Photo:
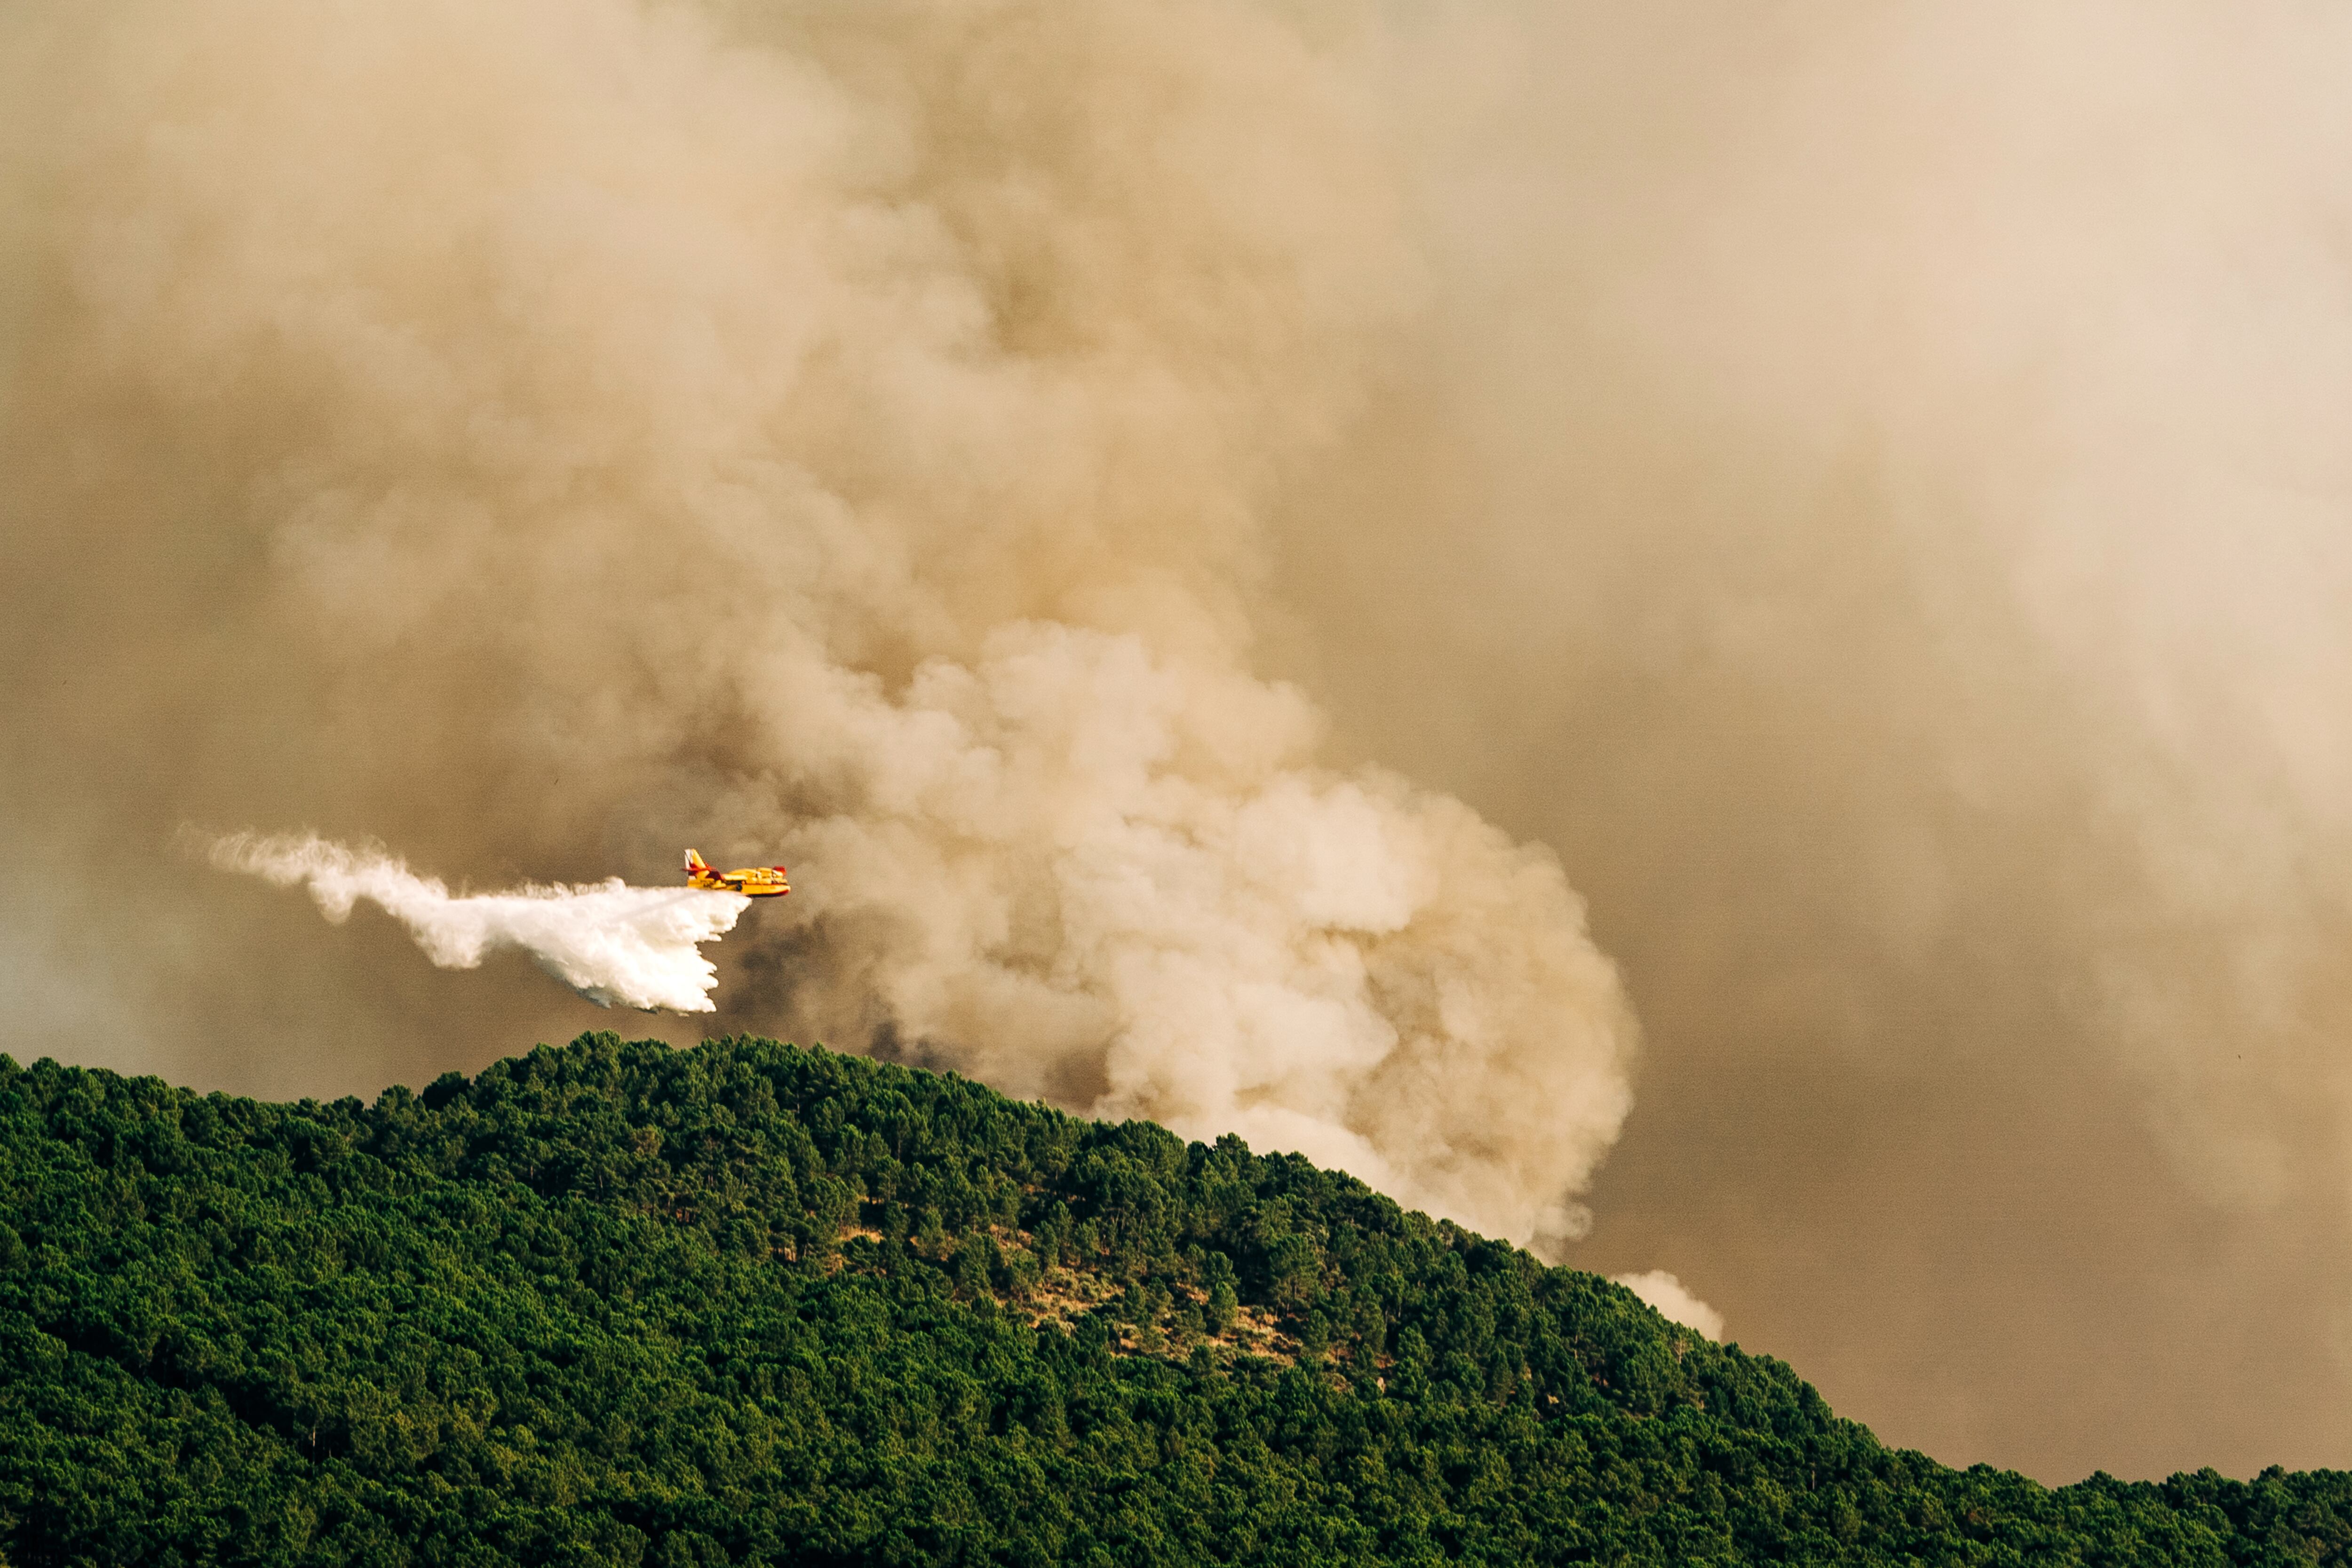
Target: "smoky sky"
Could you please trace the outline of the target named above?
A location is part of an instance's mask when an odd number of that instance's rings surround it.
[[[2336,105],[2352,25],[2299,7],[1730,5],[1460,7],[1175,3],[303,7],[252,1],[205,7],[16,5],[0,24],[0,443],[5,443],[0,981],[10,1048],[268,1095],[368,1093],[616,1022],[509,954],[448,973],[367,908],[333,928],[299,899],[174,853],[175,834],[302,831],[380,846],[455,887],[663,880],[689,842],[720,864],[791,862],[795,893],[749,910],[719,947],[718,1014],[643,1026],[677,1042],[739,1028],[889,1050],[1075,1108],[1244,1131],[1605,1273],[1672,1272],[1747,1349],[1782,1355],[1890,1441],[2044,1477],[2352,1463],[2352,992],[2339,980],[2352,863],[2352,543],[2338,413],[2352,387],[2352,128]]]
[[[465,8],[28,14],[18,32],[31,129],[20,134],[17,530],[26,548],[24,829],[67,866],[104,842],[226,835],[230,867],[310,885],[331,917],[363,892],[447,964],[522,946],[588,996],[700,1005],[699,941],[742,911],[643,888],[697,844],[719,863],[792,863],[801,889],[733,931],[719,1022],[960,1068],[1013,1093],[1308,1153],[1418,1205],[1555,1253],[1590,1223],[1579,1198],[1625,1116],[1636,1027],[1556,856],[1376,765],[1325,766],[1313,699],[1250,669],[1245,604],[1285,480],[1353,417],[1366,355],[1413,306],[1417,269],[1362,74],[1368,40],[1316,41],[1245,7],[790,7],[738,15],[614,2],[474,15]],[[560,1005],[531,988],[452,1032],[418,976],[363,935],[338,952],[203,879],[142,870],[163,887],[153,908],[119,924],[100,887],[55,876],[25,910],[32,984],[55,977],[64,1009],[131,984],[121,1049],[202,1075],[223,1031],[276,1052],[316,1016],[341,1078],[419,1072],[417,1035],[477,1056]]]

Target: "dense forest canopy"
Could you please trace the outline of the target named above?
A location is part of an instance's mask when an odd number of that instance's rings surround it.
[[[2096,1478],[2064,1489],[1885,1448],[1779,1362],[1704,1341],[1610,1283],[1420,1215],[1299,1159],[1074,1119],[957,1079],[752,1038],[682,1050],[598,1035],[376,1100],[276,1105],[0,1057],[0,1535],[9,1564],[430,1563],[2352,1563],[2352,1474],[2179,1475],[2158,1485]]]

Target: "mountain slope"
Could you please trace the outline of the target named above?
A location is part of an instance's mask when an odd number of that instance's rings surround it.
[[[2337,1472],[2043,1489],[2015,1475],[1885,1449],[1779,1363],[1703,1342],[1611,1284],[1412,1214],[1300,1159],[1182,1142],[1150,1124],[1090,1124],[950,1078],[751,1038],[684,1050],[595,1036],[376,1101],[272,1105],[0,1057],[0,1542],[16,1568],[51,1563],[1582,1562],[2352,1563],[2352,1477]]]

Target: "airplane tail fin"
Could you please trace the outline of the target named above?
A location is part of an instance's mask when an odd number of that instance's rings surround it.
[[[685,869],[689,875],[706,870],[709,868],[695,849],[689,848],[686,850],[685,862]]]

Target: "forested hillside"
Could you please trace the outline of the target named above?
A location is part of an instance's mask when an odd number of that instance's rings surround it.
[[[2352,1562],[2352,1474],[2041,1486],[1884,1448],[1777,1361],[1705,1342],[1612,1285],[1415,1215],[1301,1160],[1076,1120],[950,1078],[751,1038],[683,1050],[594,1036],[375,1102],[268,1104],[0,1057],[0,1536],[7,1563],[2341,1563]]]

